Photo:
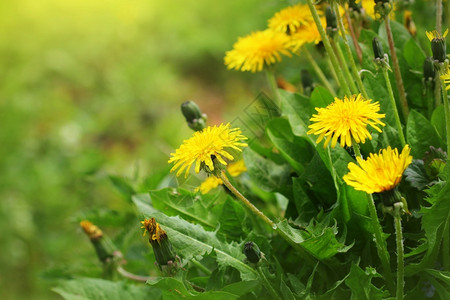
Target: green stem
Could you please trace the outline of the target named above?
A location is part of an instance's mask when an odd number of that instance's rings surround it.
[[[396,207],[394,215],[395,227],[396,236],[397,256],[397,285],[396,296],[397,300],[403,300],[404,288],[404,254],[403,241],[401,221],[401,214],[400,209]]]
[[[338,5],[336,1],[333,1],[333,5],[335,13],[337,17],[338,24],[341,36],[342,36],[344,42],[344,46],[346,53],[347,59],[350,63],[350,65],[353,77],[357,84],[360,91],[364,98],[368,99],[368,96],[365,88],[359,75],[359,72],[354,59],[353,56],[345,31],[345,26],[344,28],[343,20],[339,12]],[[357,50],[359,48],[355,45],[359,46],[356,40],[354,40],[355,46]],[[348,25],[350,26],[351,21]]]
[[[272,228],[276,227],[275,223],[272,221],[257,208],[244,196],[231,184],[226,175],[224,172],[221,172],[220,177],[222,180],[224,184],[236,197],[243,202],[245,206],[246,206],[257,216],[261,219],[268,225]]]
[[[402,148],[406,145],[406,141],[404,136],[402,127],[400,119],[395,100],[393,93],[392,87],[390,81],[389,76],[387,72],[387,68],[386,67],[382,67],[382,72],[386,83],[386,87],[387,87],[391,105],[394,113],[394,116],[401,143],[402,144]]]
[[[195,259],[193,259],[192,258],[191,263],[194,265],[199,269],[205,273],[205,274],[210,275],[212,274],[212,272],[202,264]]]
[[[393,296],[395,291],[395,287],[393,283],[394,282],[391,271],[390,263],[389,254],[387,250],[386,244],[382,236],[382,229],[380,224],[378,220],[376,209],[373,198],[371,194],[367,194],[367,199],[369,211],[370,216],[373,229],[375,235],[375,239],[377,251],[383,267],[384,278],[387,286]]]
[[[353,139],[352,141],[352,145],[355,153],[355,157],[358,157],[363,158],[360,151],[359,144],[357,144]]]
[[[360,64],[362,64],[362,51],[355,33],[354,29],[353,24],[348,11],[348,7],[346,7],[345,10],[346,21],[347,21],[349,29],[350,34],[352,38],[353,43],[357,54],[358,59]]]
[[[358,94],[358,91],[350,72],[341,48],[338,41],[337,42],[334,38],[330,38],[330,43],[332,47],[337,55],[338,61],[340,66],[343,71],[344,76],[346,81],[349,86],[352,93],[353,94]]]
[[[274,97],[279,105],[281,102],[280,94],[279,93],[278,88],[273,70],[268,68],[266,68],[266,76]]]
[[[327,63],[331,74],[333,78],[336,83],[339,83],[339,79],[338,78],[331,62],[331,60],[328,54],[325,54],[326,62]]]
[[[124,269],[120,266],[117,267],[117,272],[122,276],[131,280],[139,282],[144,282],[144,283],[153,278],[150,277],[137,275],[129,272]]]
[[[313,68],[316,73],[320,79],[323,84],[334,97],[336,97],[336,93],[324,74],[318,65],[315,61],[307,48],[308,47],[303,47],[303,52]]]
[[[442,0],[436,0],[436,29],[439,34],[443,33],[442,32]]]
[[[440,82],[442,94],[444,105],[444,111],[446,126],[446,135],[447,149],[447,153],[450,154],[450,110],[447,93],[447,90],[446,90],[444,81],[441,78]]]
[[[403,115],[406,121],[409,113],[409,109],[407,101],[406,94],[404,87],[397,55],[396,52],[391,29],[389,15],[385,19],[385,26],[390,50],[396,83],[400,99]]]
[[[310,263],[311,265],[315,265],[316,263],[315,259],[303,248],[298,244],[287,234],[257,208],[244,196],[231,184],[224,172],[221,172],[220,177],[222,180],[224,185],[240,200],[241,200],[244,205],[252,211],[252,213],[258,217],[262,220],[274,230],[295,249],[298,251],[300,255],[304,258],[306,262]]]
[[[273,298],[271,299],[276,299],[281,300],[281,298],[273,288],[272,286],[264,274],[260,266],[256,268],[261,279],[262,279],[264,286],[267,290],[272,296]]]
[[[435,101],[434,104],[435,108],[440,105],[442,100],[441,101],[442,96],[441,91],[440,93],[441,87],[440,73],[438,72],[436,72],[435,78],[435,82],[434,97]]]
[[[346,95],[350,96],[351,93],[347,84],[344,78],[342,71],[339,66],[336,55],[334,53],[327,35],[321,23],[320,18],[316,9],[314,5],[311,0],[307,0],[308,5],[310,9],[312,15],[321,37],[325,48],[330,58],[333,67],[337,75],[340,86],[343,90]]]

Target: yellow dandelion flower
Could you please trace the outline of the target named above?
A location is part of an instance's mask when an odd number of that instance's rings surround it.
[[[213,159],[222,165],[226,166],[227,162],[223,159],[234,160],[233,156],[229,151],[233,149],[241,152],[242,148],[248,145],[242,141],[248,139],[242,133],[239,128],[230,128],[230,124],[208,127],[200,131],[195,132],[191,138],[183,141],[183,143],[171,156],[168,163],[175,163],[170,172],[178,169],[176,176],[180,176],[184,170],[186,178],[191,167],[195,163],[195,172],[199,173],[201,168],[208,167],[210,172],[215,170]]]
[[[444,74],[439,77],[444,81],[444,82],[446,86],[446,90],[449,90],[450,88],[450,66],[449,66]]]
[[[410,148],[406,144],[399,156],[397,149],[391,149],[390,145],[387,149],[380,150],[379,154],[372,154],[365,160],[359,157],[357,159],[359,166],[352,162],[348,164],[349,173],[343,177],[344,181],[349,185],[353,187],[357,190],[363,191],[369,194],[382,192],[392,190],[400,183],[403,174],[405,170],[412,161],[412,156],[410,156]]]
[[[219,178],[215,176],[209,176],[201,183],[202,184],[193,191],[198,192],[199,190],[202,194],[206,194],[210,192],[211,190],[216,188],[224,182]],[[232,163],[231,163],[227,166],[227,170],[229,174],[233,177],[237,177],[238,176],[244,172],[248,170],[247,169],[245,165],[244,160],[239,160],[239,161]]]
[[[287,46],[289,42],[289,38],[285,33],[269,30],[262,31],[258,31],[244,37],[238,38],[238,40],[233,46],[233,50],[227,51],[224,61],[228,69],[234,69],[244,71],[250,71],[254,73],[257,71],[262,71],[264,66],[273,64],[282,60],[281,55],[291,56]]]
[[[210,192],[211,190],[216,188],[220,185],[223,184],[223,181],[219,178],[213,175],[208,177],[200,184],[201,185],[194,190],[196,192],[200,191],[202,194],[206,194]]]
[[[366,126],[369,125],[379,132],[382,132],[378,125],[384,126],[385,124],[378,119],[384,118],[386,114],[379,114],[380,107],[378,102],[373,103],[369,100],[364,99],[361,94],[349,97],[345,96],[344,100],[336,98],[334,102],[329,105],[325,108],[316,108],[317,113],[312,116],[310,120],[313,123],[309,125],[310,130],[306,134],[314,134],[319,136],[316,142],[318,143],[325,137],[324,149],[331,140],[331,147],[334,148],[339,137],[341,146],[352,146],[352,139],[357,143],[364,143],[366,138],[371,139],[372,137]]]
[[[103,232],[96,226],[92,223],[86,220],[84,220],[80,222],[80,225],[86,234],[91,239],[98,239],[102,237],[103,236]]]
[[[373,0],[363,0],[359,1],[356,1],[357,3],[360,2],[366,14],[367,15],[373,19],[375,19],[375,4]]]
[[[294,33],[290,34],[290,40],[288,46],[293,53],[297,52],[302,46],[309,43],[313,43],[317,44],[321,41],[321,37],[319,32],[315,24],[316,23],[310,23],[301,27]],[[327,26],[325,21],[323,18],[322,25]]]
[[[239,160],[239,161],[232,163],[231,162],[227,168],[228,173],[233,177],[236,177],[243,173],[247,171],[244,160]]]
[[[426,31],[426,34],[430,42],[431,42],[436,39],[438,40],[442,40],[445,39],[448,33],[448,28],[444,33],[442,36],[439,32],[435,31],[437,30],[430,31]]]
[[[308,6],[304,4],[296,4],[298,5],[288,7],[283,9],[275,14],[268,22],[268,27],[273,30],[278,31],[289,34],[296,32],[300,26],[305,25],[309,23],[313,23],[313,19]]]
[[[144,237],[147,232],[148,232],[150,237],[151,237],[151,241],[154,241],[161,242],[161,238],[166,235],[165,231],[161,229],[160,224],[156,222],[157,221],[153,218],[150,219],[144,219],[146,220],[140,222],[143,226],[140,227],[145,230],[144,231]]]

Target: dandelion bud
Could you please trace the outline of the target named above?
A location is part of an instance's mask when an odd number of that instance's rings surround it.
[[[163,266],[176,266],[176,256],[172,250],[172,246],[165,231],[161,229],[160,224],[153,218],[150,219],[146,219],[143,221],[141,223],[144,230],[144,236],[148,231],[149,235],[149,242],[153,249],[156,261],[156,262],[162,271]]]
[[[444,39],[434,38],[431,42],[431,47],[433,55],[434,60],[436,60],[443,63],[446,58],[446,43]]]
[[[103,233],[99,228],[90,222],[86,220],[80,221],[80,225],[86,234],[90,239],[94,247],[98,257],[101,262],[106,263],[109,258],[112,258],[112,256],[106,249],[102,241]]]
[[[374,0],[374,4],[375,4],[374,8],[375,14],[378,18],[382,18],[383,19],[387,17],[392,9],[393,5],[392,4],[392,0]]]
[[[337,32],[338,31],[337,26],[337,20],[335,12],[332,10],[330,6],[328,6],[325,11],[326,21],[327,27],[326,28],[327,34],[331,37],[333,37]]]
[[[181,106],[181,110],[190,128],[196,131],[200,131],[206,127],[206,115],[201,113],[200,109],[196,103],[192,101],[185,101]]]
[[[253,242],[249,241],[250,242],[246,242],[244,246],[244,251],[243,251],[248,261],[255,264],[259,262],[262,256],[262,254],[258,246]]]
[[[429,82],[434,80],[436,72],[434,65],[433,60],[431,57],[427,57],[424,62],[423,67],[423,74],[425,82]]]
[[[373,52],[374,54],[375,59],[384,59],[385,55],[382,45],[379,40],[375,37],[372,41]]]

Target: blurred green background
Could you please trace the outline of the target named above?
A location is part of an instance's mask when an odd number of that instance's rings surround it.
[[[90,209],[131,210],[112,186],[109,175],[116,175],[139,183],[142,190],[152,187],[152,182],[145,179],[168,171],[167,161],[169,154],[191,133],[179,112],[180,103],[189,99],[197,101],[213,124],[229,119],[247,105],[265,84],[264,76],[226,70],[223,61],[225,51],[230,50],[237,37],[266,27],[266,20],[281,7],[287,5],[286,1],[262,1],[256,0],[211,2],[206,0],[187,1],[125,0],[96,1],[88,0],[17,0],[0,2],[0,225],[2,232],[0,239],[0,299],[60,299],[50,289],[54,284],[54,278],[66,273],[77,272],[82,257],[90,263],[95,259],[91,245],[78,227],[78,222]]]

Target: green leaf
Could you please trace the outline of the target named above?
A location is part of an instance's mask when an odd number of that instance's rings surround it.
[[[240,296],[227,292],[221,291],[211,291],[199,292],[192,290],[193,289],[188,290],[184,283],[179,280],[175,278],[167,277],[157,277],[159,278],[148,280],[147,283],[151,286],[156,287],[162,291],[164,300],[169,299],[201,299],[207,300],[214,299],[221,299],[225,300],[230,299],[236,299]]]
[[[440,140],[436,131],[429,121],[422,115],[415,110],[411,110],[408,119],[407,124],[407,128],[406,133],[407,141],[411,148],[411,154],[414,158],[418,159],[423,157],[425,153],[429,148],[429,146],[434,146],[438,148],[440,144]]]
[[[372,300],[381,299],[387,294],[370,283],[373,277],[381,277],[376,271],[375,269],[367,267],[365,271],[355,264],[352,264],[350,272],[346,280],[345,279],[345,284],[352,290],[351,299],[360,300],[366,299],[367,300]]]
[[[369,98],[373,100],[373,102],[380,102],[380,113],[386,114],[386,119],[382,120],[382,121],[391,125],[391,126],[395,126],[395,120],[394,113],[392,107],[390,103],[389,96],[384,79],[381,73],[378,73],[376,77],[370,74],[365,74],[364,85],[366,88]]]
[[[415,159],[412,162],[404,172],[405,178],[410,184],[412,186],[418,189],[418,190],[422,190],[431,183],[426,173],[423,160]]]
[[[445,116],[444,107],[443,105],[439,105],[433,112],[431,119],[431,124],[433,125],[442,141],[445,140],[446,136],[446,127]]]
[[[166,232],[173,246],[174,250],[178,255],[187,260],[204,255],[213,251],[217,256],[217,261],[221,267],[230,266],[236,269],[240,272],[242,280],[252,280],[257,278],[257,272],[252,268],[243,262],[245,257],[240,246],[235,243],[225,243],[220,241],[214,232],[205,231],[201,226],[192,224],[178,217],[170,217],[152,207],[150,197],[145,194],[133,196],[133,201],[141,213],[147,218],[154,217]]]
[[[193,221],[205,227],[212,229],[216,228],[217,222],[212,214],[210,209],[208,209],[208,205],[216,200],[219,194],[203,195],[197,194],[181,188],[176,189],[174,188],[163,188],[165,189],[150,191],[149,193],[152,200],[152,206],[169,216],[174,216],[178,215],[189,221]]]
[[[406,43],[402,52],[405,59],[410,67],[415,70],[422,72],[423,70],[423,64],[426,57],[425,54],[421,48],[416,41],[412,38],[410,38]]]
[[[65,299],[70,300],[112,300],[135,299],[137,300],[142,299],[161,299],[161,292],[156,289],[152,289],[142,286],[127,284],[124,282],[114,282],[102,279],[86,278],[78,278],[72,280],[62,281],[59,286],[52,289],[52,290],[60,295]]]
[[[278,149],[289,164],[300,174],[304,169],[304,164],[308,163],[312,158],[314,154],[314,150],[309,139],[293,135],[288,120],[281,118],[273,119],[267,124],[266,130],[269,139],[273,142],[274,146]]]
[[[286,184],[288,180],[290,172],[290,167],[287,165],[279,165],[272,161],[263,157],[248,147],[247,149],[245,149],[243,154],[246,167],[251,178],[262,190],[269,192],[278,190]]]
[[[108,178],[115,189],[121,194],[123,198],[130,202],[131,202],[131,197],[136,193],[132,186],[131,186],[125,178],[118,176],[113,175],[109,175]]]
[[[286,220],[284,220],[276,224],[279,230],[280,230],[287,236],[297,245],[302,248],[315,257],[320,260],[328,259],[332,257],[345,249],[345,245],[338,242],[335,236],[337,233],[337,229],[334,227],[327,227],[323,229],[320,233],[314,233],[301,230],[294,228],[288,224]]]
[[[293,178],[293,185],[294,203],[296,207],[299,216],[299,220],[305,222],[309,222],[312,218],[316,216],[317,210],[314,204],[311,200],[307,194],[305,189],[303,185],[303,181],[299,178]]]
[[[325,88],[321,86],[317,86],[311,95],[310,103],[311,101],[311,107],[310,114],[316,113],[315,107],[316,108],[322,108],[327,106],[333,102],[334,98],[332,94]]]
[[[291,93],[280,89],[281,106],[282,114],[287,117],[291,126],[293,133],[298,136],[302,136],[307,137],[308,126],[310,117],[310,107],[311,107],[309,98],[306,97],[297,93]]]
[[[260,281],[258,280],[254,280],[250,281],[242,281],[230,284],[222,288],[221,291],[227,292],[238,296],[243,296],[255,290],[257,288],[256,287],[260,286]]]
[[[221,213],[219,217],[219,221],[220,225],[219,232],[224,233],[228,237],[234,240],[239,240],[245,233],[243,229],[243,225],[245,224],[246,213],[244,209],[241,204],[234,200],[230,197],[227,198],[221,209]]]

